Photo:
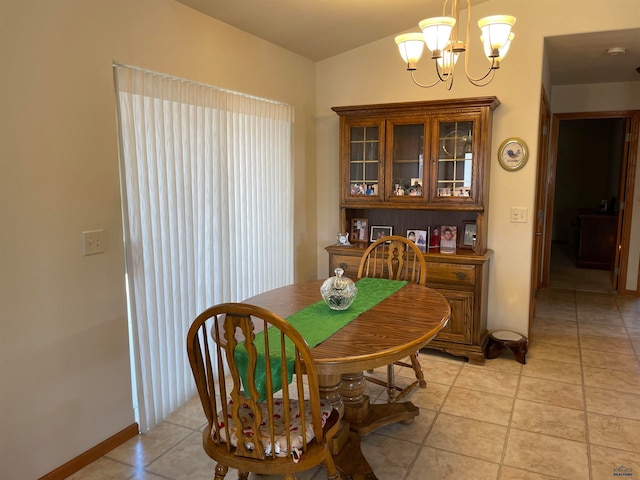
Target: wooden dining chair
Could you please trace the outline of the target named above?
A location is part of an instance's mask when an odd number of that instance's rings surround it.
[[[358,271],[358,278],[369,277],[402,280],[424,286],[426,282],[426,262],[420,249],[413,241],[401,236],[393,235],[381,238],[372,243],[363,254]],[[408,362],[399,361],[387,366],[387,377],[386,381],[368,375],[364,375],[368,381],[387,387],[389,402],[397,402],[407,395],[417,387],[423,388],[427,386],[421,366],[418,360],[418,351],[409,357]],[[416,380],[406,387],[401,387],[396,384],[394,366],[398,366],[412,368],[415,374]],[[413,308],[409,304],[406,308]]]
[[[295,473],[323,464],[330,480],[340,478],[327,443],[339,427],[339,415],[328,400],[320,400],[317,370],[309,349],[300,333],[279,316],[263,308],[246,304],[228,303],[208,308],[195,319],[187,333],[187,353],[199,396],[207,421],[203,434],[203,449],[216,463],[214,480],[223,480],[229,468],[238,469],[238,478],[247,480],[249,473],[283,475],[286,480],[295,479]]]

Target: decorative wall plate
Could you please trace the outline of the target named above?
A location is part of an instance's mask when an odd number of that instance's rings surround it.
[[[528,159],[529,151],[525,142],[521,139],[513,137],[515,138],[509,138],[502,143],[498,152],[498,159],[501,166],[508,171],[516,171],[524,167]]]

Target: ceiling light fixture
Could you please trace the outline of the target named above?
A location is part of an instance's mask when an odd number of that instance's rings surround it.
[[[626,49],[622,47],[612,47],[608,49],[607,52],[609,55],[614,56],[624,54],[626,53]]]
[[[470,83],[476,86],[486,86],[491,82],[501,62],[507,54],[514,36],[511,30],[516,21],[515,17],[507,15],[497,15],[485,17],[478,21],[478,25],[482,32],[481,39],[484,46],[484,53],[490,63],[489,70],[482,76],[477,78],[470,76],[468,66],[469,48],[468,44],[471,14],[470,0],[466,0],[467,6],[467,20],[465,41],[458,39],[459,9],[458,0],[452,0],[451,5],[450,16],[446,16],[446,10],[449,0],[445,0],[442,17],[435,17],[422,20],[419,24],[422,33],[410,33],[396,36],[395,41],[398,46],[401,56],[407,65],[407,70],[411,72],[411,78],[416,85],[425,88],[432,87],[443,81],[449,91],[453,87],[454,69],[460,54],[467,52],[465,59],[465,74]],[[431,52],[435,67],[437,77],[434,83],[425,85],[418,82],[414,75],[419,60],[422,55],[425,44]]]

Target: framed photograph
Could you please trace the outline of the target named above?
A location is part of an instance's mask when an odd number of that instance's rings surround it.
[[[460,248],[472,249],[475,247],[476,233],[476,223],[471,221],[463,221],[459,244]]]
[[[426,247],[429,239],[429,228],[426,229],[428,230],[411,229],[407,231],[407,238],[415,243],[420,247]]]
[[[440,253],[455,253],[457,244],[457,226],[452,226],[445,225],[440,227]]]
[[[372,226],[370,234],[370,242],[373,242],[381,238],[392,235],[392,226]]]
[[[355,218],[357,219],[352,219],[351,238],[351,242],[356,243],[364,243],[368,242],[368,219]]]

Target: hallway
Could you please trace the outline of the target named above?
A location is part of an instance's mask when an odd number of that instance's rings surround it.
[[[549,287],[551,288],[608,293],[613,293],[611,278],[611,272],[606,270],[596,269],[576,268],[575,255],[571,246],[567,243],[553,242],[551,248],[550,274],[549,279]]]

